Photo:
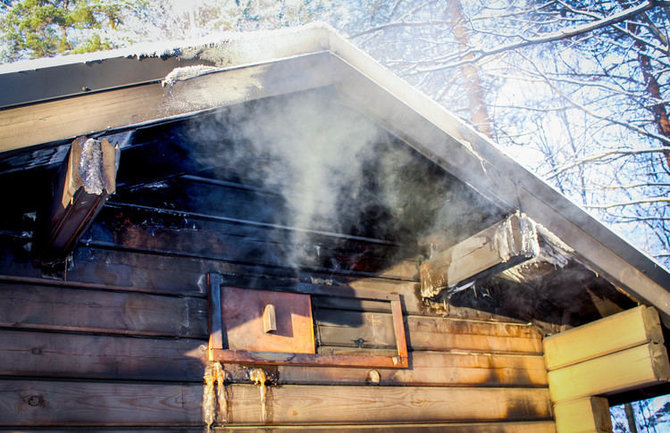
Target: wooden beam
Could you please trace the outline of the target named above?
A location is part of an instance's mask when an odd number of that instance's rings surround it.
[[[189,297],[179,297],[115,291],[115,287],[77,288],[77,283],[71,283],[74,287],[47,281],[41,281],[42,284],[28,283],[23,284],[0,282],[2,297],[0,301],[0,327],[52,331],[170,337],[184,337],[205,339],[207,335],[207,324],[205,318],[207,304],[204,299]]]
[[[527,324],[499,323],[426,316],[407,316],[408,345],[413,351],[422,350],[440,351],[447,350],[464,350],[482,352],[524,353],[525,354],[542,354],[542,345],[541,336],[535,328]],[[396,344],[393,331],[391,314],[335,310],[318,310],[315,315],[320,344],[328,346],[386,348],[393,348]]]
[[[663,333],[658,313],[654,308],[640,306],[549,337],[544,339],[544,350],[547,367],[550,371],[567,366],[647,343],[663,343]]]
[[[11,376],[119,380],[156,380],[201,383],[207,357],[206,346],[203,340],[187,339],[141,338],[130,336],[116,336],[17,331],[3,330],[0,334],[0,376]]]
[[[72,144],[67,159],[62,167],[54,189],[43,244],[40,249],[39,258],[43,264],[62,260],[75,247],[78,240],[99,212],[108,196],[115,192],[116,184],[116,175],[120,153],[118,148],[105,139],[99,140],[80,136]]]
[[[553,421],[533,421],[527,422],[462,423],[426,423],[366,424],[308,425],[301,426],[291,425],[282,425],[212,426],[210,431],[216,433],[257,433],[261,431],[265,433],[336,433],[341,431],[347,433],[489,433],[556,433]],[[107,433],[158,433],[172,432],[177,433],[203,433],[203,426],[192,426],[166,425],[158,427],[142,426],[143,427],[122,428],[106,427],[103,431]],[[46,427],[29,428],[0,429],[1,432],[22,433],[63,433],[63,429],[56,427]],[[82,432],[93,430],[85,426],[77,429],[68,429],[67,432],[78,431]]]
[[[406,387],[351,386],[316,386],[286,385],[267,389],[267,422],[273,424],[314,423],[356,423],[439,422],[548,421],[552,415],[547,389]],[[92,382],[7,379],[0,381],[0,426],[107,425],[197,425],[201,423],[202,384],[110,382]],[[261,424],[261,405],[258,385],[226,385],[230,423]]]
[[[551,371],[547,374],[552,401],[557,402],[595,395],[626,391],[670,381],[670,365],[667,352],[663,344],[648,343],[639,346]]]
[[[78,426],[95,426],[116,425],[120,426],[145,425],[202,425],[201,407],[203,386],[199,384],[165,383],[82,382],[76,381],[42,381],[19,379],[0,380],[0,426]]]
[[[139,338],[135,336],[92,335],[69,333],[32,331],[24,329],[20,331],[5,330],[0,333],[0,375],[126,380],[164,380],[201,382],[203,375],[204,362],[207,356],[205,340],[192,339]],[[486,387],[496,386],[519,387],[547,387],[547,378],[542,356],[425,352],[412,352],[410,356],[410,369],[376,369],[380,377],[379,386],[455,386]],[[330,384],[366,386],[369,382],[370,368],[309,367],[289,366],[278,366],[270,380],[277,385],[323,385]],[[238,383],[248,383],[248,368],[240,365],[225,364],[228,380]]]
[[[611,433],[613,428],[609,409],[608,399],[600,397],[588,397],[559,403],[554,406],[554,411],[557,433]]]
[[[337,432],[356,433],[411,433],[415,432],[420,433],[555,433],[554,423],[550,421],[540,421],[538,422],[507,422],[485,423],[423,423],[419,424],[409,423],[396,424],[342,425],[280,426],[263,426],[262,431],[268,433],[333,433]],[[259,426],[222,426],[213,428],[213,432],[226,433],[240,433],[255,432],[259,431]]]
[[[439,253],[421,265],[420,269],[421,285],[421,295],[425,298],[433,297],[444,289],[461,286],[466,284],[478,278],[500,272],[532,258],[537,257],[540,251],[535,224],[521,213],[515,213],[504,220]]]
[[[542,356],[475,354],[467,353],[411,352],[410,357],[410,369],[376,369],[380,377],[379,386],[411,385],[420,386],[489,386],[544,387],[547,383]],[[278,375],[273,379],[278,384],[312,384],[364,385],[370,382],[369,374],[371,369],[367,368],[305,367],[298,366],[279,366],[276,371]],[[224,366],[230,380],[237,382],[248,382],[246,367],[233,364],[228,364]]]
[[[287,386],[268,389],[268,423],[372,422],[411,421],[433,422],[437,421],[494,420],[532,420],[545,419],[551,414],[546,389],[462,388],[416,387],[396,387],[304,386]],[[246,385],[231,385],[229,390],[230,421],[234,423],[259,423],[261,419],[259,393],[257,387]]]
[[[96,132],[139,125],[195,113],[201,111],[247,101],[325,86],[332,84],[333,66],[330,53],[319,52],[285,59],[281,62],[260,64],[227,69],[223,68],[213,73],[183,81],[179,81],[168,87],[162,87],[160,82],[99,92],[19,107],[0,111],[0,152],[17,149],[43,143],[71,138]]]

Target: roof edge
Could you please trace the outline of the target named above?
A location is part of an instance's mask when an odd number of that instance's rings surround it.
[[[204,38],[133,45],[129,47],[92,53],[67,55],[29,60],[0,65],[0,78],[6,91],[0,94],[0,109],[108,90],[161,81],[175,68],[197,65],[207,65],[222,68],[256,64],[309,53],[330,50],[332,40],[340,37],[334,29],[326,23],[317,22],[300,27],[243,33],[237,32],[224,32],[212,34]]]

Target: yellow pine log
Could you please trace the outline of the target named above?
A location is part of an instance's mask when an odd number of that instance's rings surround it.
[[[548,372],[548,380],[552,401],[559,402],[589,396],[629,390],[664,382],[670,380],[670,366],[666,349],[662,344],[649,343]]]
[[[612,426],[609,408],[609,404],[606,398],[600,397],[587,397],[580,399],[557,403],[554,407],[554,413],[556,421],[556,427],[557,433],[612,433]]]
[[[555,335],[544,339],[544,348],[546,364],[549,371],[640,345],[648,342],[659,343],[663,342],[662,330],[658,313],[654,308],[640,306]]]

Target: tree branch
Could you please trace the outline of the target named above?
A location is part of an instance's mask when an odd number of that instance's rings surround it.
[[[664,197],[658,197],[654,198],[635,200],[627,202],[617,203],[606,205],[588,205],[585,207],[593,209],[609,209],[618,207],[631,206],[643,204],[668,203],[670,203],[670,198]]]
[[[547,180],[553,178],[571,169],[586,163],[591,163],[595,162],[600,163],[608,163],[612,160],[627,156],[654,153],[660,153],[667,154],[670,150],[663,148],[649,148],[647,149],[624,149],[612,150],[587,156],[571,163],[555,169],[551,175],[547,176]]]
[[[491,50],[471,49],[457,54],[462,60],[447,65],[443,65],[432,68],[426,68],[418,72],[431,72],[460,66],[464,64],[477,62],[486,57],[529,46],[551,42],[569,38],[591,32],[598,29],[622,22],[637,15],[647,11],[659,5],[663,5],[666,3],[653,0],[648,0],[635,7],[630,8],[614,14],[608,17],[585,24],[568,28],[539,37],[528,39],[520,42],[503,45],[497,48]]]

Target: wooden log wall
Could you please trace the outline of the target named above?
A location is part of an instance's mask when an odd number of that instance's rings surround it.
[[[654,308],[640,306],[544,339],[544,347],[551,397],[554,404],[556,423],[558,433],[602,433],[611,432],[612,428],[606,396],[668,382],[670,378],[670,365],[658,313]]]
[[[202,397],[207,338],[207,299],[202,277],[208,272],[219,272],[227,285],[318,294],[315,314],[322,351],[384,351],[393,346],[389,312],[379,303],[349,299],[362,289],[394,291],[402,295],[410,357],[409,370],[381,369],[283,366],[266,369],[269,377],[266,422],[274,427],[263,431],[356,432],[550,433],[555,431],[540,334],[532,326],[497,316],[472,313],[443,317],[420,302],[416,261],[393,242],[337,233],[311,233],[303,247],[304,270],[298,272],[284,265],[292,230],[259,217],[268,205],[281,206],[280,202],[261,191],[224,182],[206,184],[185,176],[154,186],[120,191],[114,202],[107,204],[78,246],[60,279],[46,278],[32,265],[21,234],[31,222],[14,216],[0,238],[0,369],[0,431],[88,431],[105,427],[105,431],[203,431]],[[226,365],[229,425],[219,425],[216,430],[235,432],[254,431],[263,420],[259,388],[250,382],[246,366]],[[228,205],[213,210],[212,194],[229,197]],[[187,190],[191,201],[174,199]],[[328,291],[345,297],[326,297]]]

